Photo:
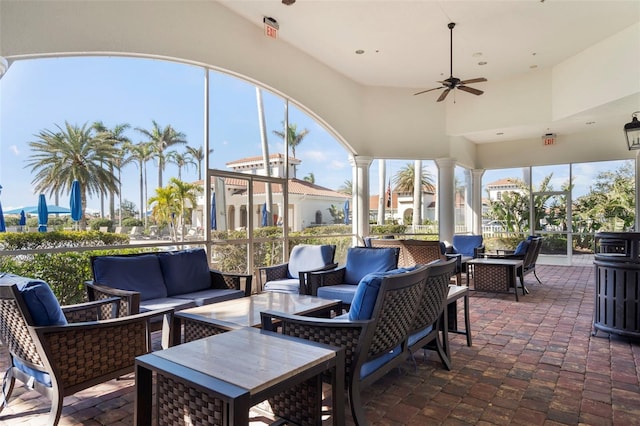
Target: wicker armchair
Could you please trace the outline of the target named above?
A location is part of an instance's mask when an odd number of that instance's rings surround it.
[[[289,315],[272,311],[262,312],[263,328],[273,330],[277,324],[283,334],[345,348],[345,384],[353,417],[356,424],[363,425],[367,424],[360,396],[361,389],[373,383],[406,361],[408,354],[407,341],[429,272],[429,266],[421,266],[410,272],[398,270],[368,275],[372,279],[360,284],[358,293],[354,299],[347,319],[326,319]]]
[[[430,265],[429,272],[419,308],[413,322],[408,340],[409,351],[414,362],[413,352],[421,348],[425,350],[432,348],[435,342],[435,348],[442,362],[448,370],[451,370],[451,362],[443,347],[442,342],[439,338],[440,320],[445,309],[447,301],[450,280],[456,271],[456,259],[451,259],[445,262],[440,262]]]
[[[542,248],[543,241],[543,237],[539,236],[530,236],[525,240],[521,241],[516,248],[516,250],[507,250],[501,249],[497,250],[497,254],[493,254],[486,257],[523,260],[523,268],[517,271],[523,289],[525,288],[524,283],[524,276],[532,272],[539,284],[543,284],[537,275],[535,268],[538,257]]]
[[[434,261],[444,259],[439,241],[432,241],[408,239],[370,239],[371,247],[395,247],[400,249],[398,267],[410,267],[419,264],[427,264]]]
[[[333,269],[338,266],[334,261],[336,245],[311,245],[301,244],[293,247],[289,257],[289,262],[271,266],[262,267],[258,267],[256,271],[257,287],[258,291],[269,291],[299,294],[311,294],[307,284],[307,277],[310,272]]]
[[[151,347],[148,320],[159,312],[136,315],[124,318],[114,318],[118,311],[119,299],[114,298],[60,308],[48,285],[41,281],[0,274],[0,341],[8,348],[10,359],[0,397],[0,412],[8,402],[14,388],[16,379],[51,399],[51,408],[47,424],[56,425],[60,419],[64,397],[108,380],[133,372],[135,357],[149,352]]]

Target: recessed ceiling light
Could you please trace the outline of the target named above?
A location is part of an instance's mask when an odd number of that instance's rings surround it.
[[[594,121],[588,121],[584,124],[589,125],[591,125],[597,123]]]
[[[482,66],[487,64],[487,62],[485,61],[481,61],[477,63],[479,64],[478,65]]]
[[[530,65],[529,68],[532,69],[536,69],[538,66],[534,64],[535,65]]]
[[[476,57],[480,57],[484,54],[481,52],[476,52],[471,56]]]
[[[496,135],[500,136],[505,134],[502,132],[498,132],[497,131]]]
[[[365,52],[365,51],[361,49],[359,49],[354,52],[359,55],[366,53]]]

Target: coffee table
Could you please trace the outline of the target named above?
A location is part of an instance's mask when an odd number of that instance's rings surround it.
[[[179,344],[182,340],[188,342],[243,327],[261,327],[261,311],[271,310],[300,315],[324,316],[329,317],[332,311],[341,312],[343,303],[339,300],[327,299],[306,295],[271,292],[265,292],[259,294],[184,310],[175,313],[173,321],[173,344]],[[184,325],[184,339],[182,339],[182,329]]]
[[[467,261],[467,282],[469,282],[469,277],[470,271],[472,271],[474,287],[474,291],[505,292],[509,292],[512,287],[514,290],[516,301],[518,301],[517,281],[518,271],[523,269],[523,260],[489,258],[477,258]],[[526,292],[526,287],[522,286],[523,296]]]
[[[249,425],[249,408],[269,398],[274,414],[296,423],[322,424],[322,375],[329,371],[332,381],[332,419],[334,425],[344,425],[344,375],[338,373],[344,371],[345,354],[343,349],[287,336],[250,327],[241,328],[145,355],[136,358],[136,395],[134,419],[136,425],[152,425],[152,413],[155,413],[155,424],[196,424]],[[295,401],[282,398],[283,391],[292,391],[285,394],[295,396]],[[156,385],[153,393],[154,372]],[[157,401],[153,410],[153,397]]]

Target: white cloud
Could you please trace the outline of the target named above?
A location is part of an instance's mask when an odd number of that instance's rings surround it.
[[[18,145],[12,145],[8,148],[17,156],[21,155],[20,154],[20,152],[17,146]]]

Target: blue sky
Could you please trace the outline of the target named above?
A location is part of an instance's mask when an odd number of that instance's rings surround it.
[[[204,126],[203,102],[204,98],[204,68],[159,60],[117,57],[63,57],[59,58],[15,61],[0,81],[0,184],[4,187],[1,199],[4,210],[37,204],[38,194],[33,193],[32,172],[27,166],[29,154],[28,142],[35,140],[34,135],[44,129],[54,130],[57,125],[64,126],[65,121],[81,126],[99,120],[110,127],[127,122],[133,127],[151,129],[153,119],[162,126],[170,124],[177,130],[186,134],[189,146],[199,147],[203,144]],[[254,86],[238,78],[212,71],[210,75],[210,139],[214,151],[211,158],[214,168],[229,170],[224,163],[245,157],[262,155]],[[347,151],[318,123],[294,106],[289,105],[290,123],[295,123],[299,130],[307,128],[310,132],[295,152],[302,163],[298,169],[299,179],[313,172],[317,184],[336,190],[352,176]],[[284,100],[278,96],[263,90],[263,97],[270,153],[283,152],[282,140],[273,135],[274,130],[283,130]],[[123,198],[139,205],[138,170],[133,164],[123,170]],[[574,168],[574,180],[580,193],[585,193],[595,172],[612,166],[595,163]],[[387,160],[387,181],[407,164],[413,160]],[[378,161],[374,160],[370,170],[372,195],[378,193]],[[152,163],[148,167],[149,197],[157,183],[157,168]],[[508,176],[510,172],[486,171],[483,183]],[[183,170],[183,181],[197,180],[196,167]],[[172,176],[177,176],[177,168],[169,163],[164,174],[164,184]],[[432,161],[423,161],[425,168],[435,179],[438,171]],[[140,133],[131,128],[127,134],[135,143],[144,140]],[[88,202],[88,210],[100,210],[99,200],[95,197]],[[558,183],[568,172],[568,168],[556,170],[555,175]],[[68,205],[68,195],[61,195],[59,205]],[[182,145],[172,148],[184,152]]]

